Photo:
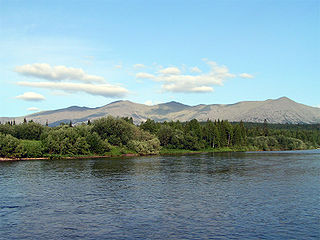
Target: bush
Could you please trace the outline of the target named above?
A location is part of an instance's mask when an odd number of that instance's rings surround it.
[[[15,150],[16,152],[16,149],[19,144],[19,140],[9,134],[5,135],[5,134],[0,133],[0,156],[3,157],[15,157],[16,155]]]
[[[43,155],[43,147],[41,142],[40,141],[30,140],[21,140],[17,147],[16,146],[15,155],[18,157],[24,157],[31,158],[42,157]]]
[[[159,130],[157,135],[160,142],[161,146],[165,146],[165,147],[171,144],[172,137],[174,136],[174,129],[169,126],[163,124]]]
[[[307,147],[305,143],[299,139],[280,135],[278,136],[268,136],[250,137],[248,138],[248,142],[249,146],[251,146],[260,150],[268,151],[269,150],[293,150],[306,149]]]
[[[133,139],[134,134],[133,130],[135,126],[128,122],[122,119],[117,119],[110,116],[106,118],[101,118],[93,122],[93,126],[92,131],[97,133],[103,140],[107,139],[110,144],[119,146],[126,145],[132,139]]]
[[[86,140],[89,145],[89,148],[90,152],[99,154],[103,154],[106,152],[110,151],[111,147],[111,146],[106,139],[104,140],[102,140],[100,136],[95,132],[91,133],[86,136]]]
[[[249,145],[254,147],[259,150],[269,151],[270,150],[276,150],[280,149],[279,143],[278,142],[276,138],[274,137],[259,136],[257,137],[249,137],[248,139],[248,143]]]
[[[13,126],[14,128],[14,136],[18,138],[19,139],[36,140],[40,140],[40,137],[41,135],[44,131],[45,127],[38,123],[32,122],[28,122],[30,123],[24,123],[17,125]]]
[[[136,152],[143,155],[152,154],[158,154],[160,149],[160,142],[157,138],[153,138],[153,139],[145,141],[131,140],[128,144],[128,148],[135,151]]]
[[[11,125],[7,123],[5,124],[0,124],[0,133],[5,134],[3,135],[9,134],[13,136],[14,136],[14,126]]]
[[[283,148],[285,150],[294,150],[305,149],[307,147],[305,143],[302,140],[290,137],[281,136],[277,136],[277,139],[280,144]]]
[[[90,147],[86,141],[84,137],[80,135],[76,128],[68,127],[69,126],[64,126],[57,129],[53,129],[44,135],[41,136],[41,139],[46,152],[50,154],[72,155],[87,154],[91,151],[89,149]]]

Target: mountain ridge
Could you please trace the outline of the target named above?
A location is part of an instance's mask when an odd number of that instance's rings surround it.
[[[150,106],[125,100],[115,101],[100,107],[91,108],[87,107],[71,106],[66,108],[39,112],[24,116],[13,118],[8,117],[0,118],[1,122],[11,121],[15,120],[17,123],[22,122],[24,117],[30,120],[44,124],[48,121],[50,126],[54,126],[58,125],[62,122],[69,122],[78,123],[85,122],[89,119],[91,120],[110,115],[117,117],[132,117],[136,124],[147,120],[148,118],[157,121],[169,121],[173,120],[188,121],[194,118],[200,121],[222,119],[234,122],[244,121],[245,122],[262,122],[266,119],[270,123],[320,123],[320,108],[313,107],[298,103],[286,97],[281,97],[276,99],[268,99],[264,101],[243,101],[231,104],[199,104],[194,106],[190,106],[179,102],[173,101]]]

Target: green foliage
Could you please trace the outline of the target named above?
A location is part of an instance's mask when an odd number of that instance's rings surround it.
[[[134,140],[129,141],[128,146],[129,149],[133,150],[138,153],[143,155],[154,154],[158,154],[160,149],[160,141],[156,138],[151,139],[146,141],[142,141]]]
[[[78,150],[79,151],[84,154],[87,154],[89,151],[89,145],[82,140],[84,139],[80,137],[75,128],[65,126],[57,129],[54,129],[50,131],[45,135],[41,137],[46,152],[53,154],[70,155],[74,155],[79,154]]]
[[[249,145],[254,147],[254,149],[267,151],[272,150],[294,150],[305,149],[308,147],[307,146],[304,142],[299,139],[283,136],[260,136],[256,137],[249,137],[248,139],[248,143]]]
[[[87,135],[86,137],[86,141],[89,145],[90,146],[89,149],[91,153],[102,154],[103,154],[106,152],[110,151],[111,146],[106,139],[104,140],[102,140],[100,136],[95,132],[92,133]]]
[[[35,157],[50,156],[54,157],[71,156],[79,156],[96,154],[101,155],[119,155],[128,153],[149,154],[157,154],[162,146],[161,152],[192,152],[201,151],[212,152],[221,151],[268,150],[289,150],[315,148],[320,146],[320,124],[308,125],[272,124],[266,123],[230,123],[224,120],[208,121],[201,123],[194,119],[187,122],[172,121],[160,123],[149,119],[138,127],[134,125],[132,118],[118,118],[109,117],[96,120],[92,122],[88,121],[88,125],[84,124],[75,126],[71,123],[52,128],[30,121],[16,125],[14,121],[4,124],[0,124],[0,157]]]
[[[170,126],[164,125],[159,129],[159,131],[157,135],[159,140],[161,144],[161,146],[168,146],[171,142],[171,140],[174,135],[174,131]]]
[[[15,155],[16,157],[33,158],[42,157],[43,155],[43,147],[41,141],[31,140],[21,140],[15,150]]]
[[[130,154],[134,153],[134,151],[126,148],[124,147],[115,146],[111,146],[110,150],[106,153],[106,155],[117,156],[119,156],[125,154]]]
[[[279,150],[280,148],[279,144],[276,138],[274,137],[259,136],[257,137],[249,137],[248,140],[248,144],[258,150],[258,149],[266,151],[271,150]]]
[[[82,125],[74,127],[70,127],[66,125],[53,129],[48,132],[42,135],[41,139],[46,152],[50,154],[71,155],[87,155],[91,153],[102,154],[110,150],[110,146],[107,140],[102,140],[100,136],[96,133],[91,131],[91,127],[89,126]]]
[[[45,131],[45,127],[40,124],[33,122],[24,122],[26,123],[16,125],[14,124],[0,124],[0,133],[7,134],[9,134],[19,139],[38,140],[40,139],[41,134]]]
[[[190,150],[182,149],[175,149],[161,148],[160,153],[161,154],[167,155],[168,154],[180,154],[193,153],[197,153],[199,152]]]
[[[19,140],[9,134],[4,134],[0,133],[0,156],[3,157],[15,157],[16,155],[16,149],[19,144]]]
[[[191,136],[199,140],[202,139],[202,135],[201,126],[199,122],[195,119],[185,123],[184,131],[190,135]]]
[[[127,122],[131,124],[133,124],[133,118],[132,117],[128,118],[130,117],[123,117],[120,119],[122,119]]]
[[[306,147],[306,145],[302,140],[290,137],[281,136],[277,136],[277,140],[279,144],[282,148],[282,149],[287,150],[296,150],[305,149]]]
[[[14,136],[20,139],[35,140],[40,140],[40,137],[43,132],[45,127],[38,123],[32,122],[27,122],[29,123],[25,123],[17,125],[14,126]]]
[[[154,120],[148,119],[147,120],[147,121],[140,124],[140,129],[150,132],[152,134],[156,134],[158,131],[160,127],[160,124],[156,123]]]
[[[132,138],[133,140],[134,125],[133,125],[122,119],[117,119],[110,116],[106,118],[101,118],[93,122],[93,126],[92,131],[98,133],[99,136],[103,139],[107,139],[110,144],[119,146],[126,145]]]
[[[6,134],[4,135],[9,134],[13,136],[15,132],[14,129],[14,127],[9,123],[5,123],[7,124],[0,124],[0,133],[4,134]]]

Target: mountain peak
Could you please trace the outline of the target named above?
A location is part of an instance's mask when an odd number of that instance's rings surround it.
[[[137,104],[128,100],[117,100],[119,101],[115,101],[108,104],[105,106],[112,105],[127,104]]]
[[[59,125],[61,121],[67,122],[71,120],[74,123],[86,122],[89,118],[91,120],[110,115],[116,117],[132,117],[137,124],[150,118],[156,121],[189,121],[196,118],[199,121],[222,119],[235,122],[239,121],[252,122],[263,122],[265,118],[271,123],[320,123],[320,109],[297,103],[287,97],[281,97],[277,99],[271,99],[264,101],[251,101],[241,102],[237,104],[220,104],[206,105],[202,104],[195,106],[190,106],[174,101],[151,106],[132,102],[125,100],[116,101],[104,106],[95,108],[90,108],[74,106],[67,108],[37,113],[27,116],[28,120],[33,120],[45,124],[47,120],[51,126]],[[17,117],[15,122],[22,122],[24,117]],[[0,118],[1,123],[9,118]]]
[[[290,101],[295,102],[289,98],[285,96],[284,96],[282,97],[281,97],[277,99],[274,100],[276,101]]]
[[[183,104],[179,102],[174,101],[170,101],[170,102],[160,104],[158,105],[173,106],[177,106],[186,107],[190,107],[187,105]]]

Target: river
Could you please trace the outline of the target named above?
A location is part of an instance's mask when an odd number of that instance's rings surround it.
[[[320,150],[309,151],[272,152],[220,153],[174,156],[157,156],[114,159],[64,160],[0,162],[0,238],[5,239],[320,239]]]

